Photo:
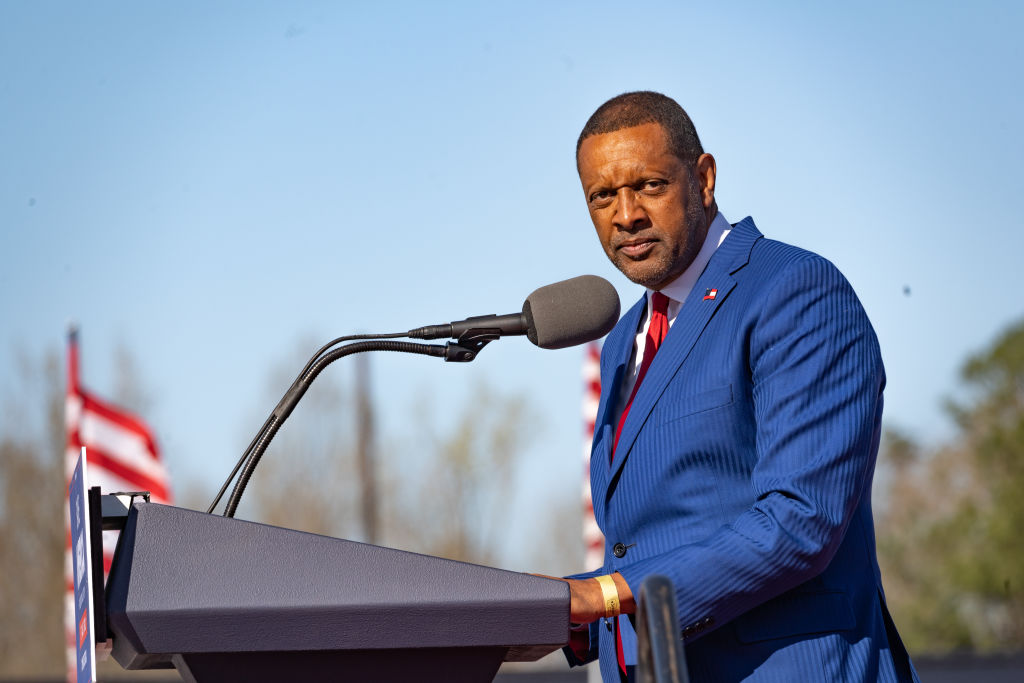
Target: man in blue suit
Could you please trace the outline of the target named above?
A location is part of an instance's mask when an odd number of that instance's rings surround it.
[[[703,151],[691,120],[677,102],[655,92],[621,94],[601,106],[587,122],[577,144],[577,164],[590,215],[607,256],[627,277],[647,290],[607,337],[601,359],[601,395],[590,461],[594,515],[607,540],[602,570],[570,578],[572,621],[578,624],[568,656],[576,664],[599,657],[605,682],[632,679],[636,656],[633,594],[647,575],[663,574],[673,581],[691,678],[695,681],[917,681],[917,677],[885,605],[876,557],[870,497],[880,431],[885,377],[876,336],[850,285],[832,264],[818,255],[763,237],[750,217],[730,225],[715,203],[716,161]]]

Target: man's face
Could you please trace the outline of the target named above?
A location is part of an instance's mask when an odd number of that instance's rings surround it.
[[[702,247],[709,224],[705,209],[713,202],[713,158],[711,162],[711,193],[701,186],[694,172],[670,150],[667,135],[658,123],[650,123],[586,138],[581,145],[578,158],[580,177],[591,217],[604,250],[614,265],[635,283],[657,290],[672,282],[692,263]]]

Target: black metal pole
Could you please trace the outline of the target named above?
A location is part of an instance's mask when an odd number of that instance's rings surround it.
[[[675,591],[671,580],[661,575],[651,575],[646,578],[640,588],[636,618],[638,650],[637,683],[690,683],[683,648],[675,599]]]
[[[361,354],[355,357],[356,425],[356,441],[357,461],[359,470],[361,505],[361,519],[363,530],[363,541],[374,545],[378,539],[377,489],[374,456],[374,417],[370,394],[369,356]]]

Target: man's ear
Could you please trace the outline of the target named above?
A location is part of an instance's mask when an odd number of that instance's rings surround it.
[[[715,197],[714,198],[716,178],[716,163],[714,158],[711,154],[705,153],[700,155],[695,165],[695,173],[701,195],[702,203],[705,209],[708,209],[714,205]]]

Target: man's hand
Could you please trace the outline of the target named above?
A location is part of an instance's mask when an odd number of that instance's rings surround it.
[[[605,616],[605,606],[601,587],[597,580],[592,579],[565,579],[569,585],[571,598],[570,607],[570,622],[580,624],[587,624]]]
[[[559,579],[555,577],[547,576],[545,577],[564,581],[569,584],[570,592],[570,622],[580,624],[586,624],[606,616],[604,599],[601,586],[596,579]],[[620,604],[621,613],[630,614],[635,612],[635,601],[629,586],[621,575],[617,573],[610,574],[616,586]]]

